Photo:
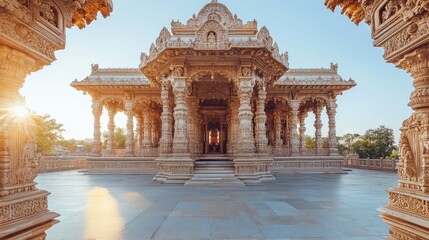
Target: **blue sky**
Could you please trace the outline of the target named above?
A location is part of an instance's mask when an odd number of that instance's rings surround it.
[[[338,97],[337,122],[337,135],[348,133],[362,133],[368,129],[384,125],[394,130],[397,140],[402,121],[410,115],[411,110],[407,105],[412,88],[412,78],[403,71],[385,62],[382,57],[384,49],[372,47],[370,28],[364,23],[357,27],[337,10],[334,14],[323,5],[324,1],[306,0],[297,1],[289,0],[221,0],[230,10],[245,22],[256,19],[260,27],[267,26],[273,38],[278,44],[281,52],[289,51],[290,68],[307,67],[329,67],[331,62],[338,63],[340,76],[347,79],[351,77],[357,82],[357,86]],[[115,0],[114,11],[108,19],[100,17],[85,29],[80,30],[75,27],[67,31],[67,42],[66,49],[56,53],[57,61],[28,77],[21,93],[26,97],[28,108],[40,114],[49,114],[65,126],[65,138],[92,138],[93,122],[90,96],[78,92],[68,84],[75,79],[81,80],[90,73],[90,63],[97,63],[102,67],[138,67],[141,52],[147,52],[151,44],[164,26],[170,28],[171,19],[185,22],[210,1],[192,0],[181,1],[173,0]],[[307,122],[307,134],[312,135],[314,130],[313,126],[314,117],[310,113]],[[116,118],[118,126],[125,127],[125,117],[120,113]],[[327,135],[327,119],[325,113],[323,119],[323,133]],[[102,118],[102,130],[106,129],[107,119],[105,111]]]

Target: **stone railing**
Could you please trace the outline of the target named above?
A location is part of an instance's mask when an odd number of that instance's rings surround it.
[[[78,157],[72,156],[42,156],[39,162],[39,172],[49,172],[60,171],[78,169],[85,169],[87,166],[87,161],[85,156],[76,156]]]
[[[345,157],[343,164],[344,167],[359,168],[369,169],[376,170],[384,170],[397,171],[397,161],[399,160],[393,159],[373,159],[365,158],[367,159],[351,156],[353,157]]]

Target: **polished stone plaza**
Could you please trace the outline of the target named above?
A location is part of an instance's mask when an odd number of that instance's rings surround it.
[[[232,187],[167,185],[153,183],[151,175],[84,175],[75,171],[60,172],[39,174],[37,179],[38,187],[50,191],[49,205],[51,210],[60,214],[60,222],[48,231],[48,239],[68,239],[72,240],[85,239],[97,240],[102,239],[128,239],[132,240],[149,239],[366,239],[384,239],[388,234],[388,227],[378,216],[377,208],[387,204],[387,188],[394,185],[397,180],[397,173],[362,170],[354,170],[346,174],[276,174],[277,181],[254,185]]]

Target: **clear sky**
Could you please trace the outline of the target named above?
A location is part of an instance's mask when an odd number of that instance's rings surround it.
[[[364,22],[359,26],[355,25],[337,10],[334,14],[324,6],[322,0],[219,0],[245,22],[256,19],[260,27],[267,26],[273,38],[278,44],[281,52],[289,51],[290,68],[321,67],[329,68],[331,62],[338,63],[340,76],[347,79],[351,77],[357,82],[357,86],[338,97],[337,122],[337,135],[348,133],[362,133],[368,129],[384,125],[394,130],[397,140],[402,121],[410,116],[411,110],[407,105],[412,88],[412,78],[403,71],[395,68],[392,64],[387,64],[382,57],[383,49],[373,47],[369,27]],[[57,61],[28,77],[25,85],[21,92],[26,98],[28,108],[40,114],[48,114],[64,125],[66,138],[91,138],[93,131],[93,121],[90,96],[78,92],[68,84],[75,79],[81,80],[90,73],[90,63],[98,63],[101,68],[110,67],[138,67],[141,52],[147,52],[151,44],[165,25],[169,30],[172,19],[185,22],[211,0],[188,0],[184,1],[170,0],[114,0],[114,10],[109,18],[104,19],[100,16],[85,29],[80,30],[75,27],[67,31],[66,49],[56,53]],[[313,134],[313,117],[311,113],[307,121],[307,134]],[[116,117],[118,126],[125,127],[125,117],[120,114]],[[107,128],[107,115],[104,111],[102,119],[102,131]],[[325,113],[323,119],[324,125],[323,130],[325,137],[327,130],[327,119]]]

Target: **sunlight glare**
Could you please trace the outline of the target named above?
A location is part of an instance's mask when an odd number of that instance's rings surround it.
[[[29,111],[26,107],[22,106],[15,106],[10,109],[12,115],[16,118],[24,118],[28,116],[29,112]]]

